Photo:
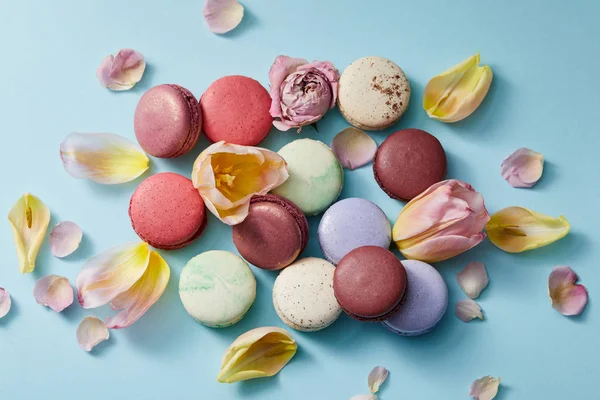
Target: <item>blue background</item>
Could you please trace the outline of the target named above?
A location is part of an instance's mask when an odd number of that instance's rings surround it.
[[[0,133],[2,140],[0,210],[6,213],[21,194],[29,191],[41,197],[52,211],[52,226],[65,218],[79,223],[86,234],[81,249],[65,261],[52,258],[46,242],[33,275],[20,275],[8,222],[0,230],[0,285],[12,292],[13,310],[0,323],[0,398],[5,399],[303,399],[345,399],[367,391],[366,377],[373,366],[384,365],[392,372],[380,399],[467,399],[470,382],[483,375],[502,376],[503,384],[498,399],[599,399],[597,380],[600,323],[594,299],[600,293],[598,207],[600,201],[597,116],[600,105],[598,74],[600,25],[596,22],[600,7],[596,1],[531,0],[527,1],[436,0],[320,1],[245,1],[247,15],[239,28],[223,37],[209,33],[202,19],[202,1],[93,0],[1,0],[0,31],[3,59],[0,65]],[[204,236],[185,250],[163,254],[172,267],[172,278],[163,297],[132,328],[111,332],[111,339],[88,355],[77,346],[74,330],[85,315],[108,316],[109,309],[83,310],[77,303],[59,315],[35,303],[31,292],[36,279],[53,272],[73,279],[86,258],[113,246],[137,239],[126,216],[129,197],[140,181],[109,187],[71,178],[63,169],[59,156],[59,144],[69,132],[114,132],[133,139],[133,113],[139,97],[151,86],[168,82],[184,85],[199,97],[211,82],[226,74],[245,74],[268,86],[268,70],[277,54],[331,61],[342,71],[352,60],[369,55],[382,55],[398,63],[409,76],[413,92],[409,111],[393,129],[372,135],[379,143],[394,129],[418,126],[441,139],[449,158],[449,177],[465,180],[483,193],[490,213],[515,204],[555,216],[563,213],[573,226],[571,234],[556,244],[517,256],[502,252],[487,241],[466,254],[437,265],[449,284],[450,310],[434,332],[424,337],[406,338],[393,335],[377,324],[362,324],[343,316],[328,330],[307,334],[294,332],[301,350],[278,377],[230,385],[215,382],[224,349],[240,334],[256,326],[281,325],[271,304],[271,287],[276,274],[255,269],[258,285],[257,303],[242,322],[223,331],[202,327],[187,315],[177,295],[178,275],[188,259],[208,249],[234,250],[230,229],[211,216]],[[465,121],[450,126],[428,118],[421,106],[423,88],[429,79],[478,51],[494,72],[494,82],[482,106]],[[113,93],[100,87],[94,73],[103,57],[124,47],[138,49],[150,64],[142,82],[131,92]],[[591,294],[590,304],[581,316],[567,319],[551,308],[547,293],[547,278],[554,265],[572,265]],[[487,320],[465,324],[454,317],[453,304],[464,297],[455,280],[456,273],[470,261],[485,261],[491,282],[479,299]],[[533,190],[513,189],[499,176],[501,159],[523,145],[546,154],[544,177]],[[393,222],[403,204],[389,198],[376,186],[370,166],[347,172],[342,197],[361,196],[378,203]],[[308,127],[301,135],[273,130],[263,146],[276,150],[294,138],[309,136],[328,143],[347,124],[335,109],[319,124],[320,134]],[[152,173],[172,170],[189,176],[193,160],[208,143],[203,139],[189,155],[175,160],[152,160]],[[304,255],[320,256],[315,232],[319,218],[311,218],[311,240]]]

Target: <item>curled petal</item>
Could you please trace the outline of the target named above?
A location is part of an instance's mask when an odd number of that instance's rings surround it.
[[[335,136],[331,144],[332,151],[335,153],[343,167],[353,170],[371,162],[377,150],[377,144],[370,136],[363,131],[354,127],[350,127],[343,130]]]
[[[460,320],[464,322],[468,322],[475,318],[484,319],[481,309],[478,303],[471,299],[463,299],[456,304],[455,309],[455,314]]]
[[[244,7],[236,0],[206,0],[203,10],[203,15],[206,23],[210,31],[214,33],[221,34],[231,31],[239,25],[243,18],[244,14]]]
[[[145,70],[146,65],[144,57],[141,53],[131,49],[121,49],[115,56],[109,55],[103,59],[96,72],[97,79],[103,87],[116,91],[122,91],[131,89],[141,80]]]
[[[10,310],[12,301],[9,292],[3,288],[0,287],[0,318],[2,318],[7,315]]]
[[[529,188],[534,186],[541,177],[543,172],[544,158],[543,154],[539,153],[527,148],[520,148],[514,152],[503,161],[501,167],[501,176],[513,187]]]
[[[470,262],[463,270],[457,274],[457,282],[461,288],[470,299],[475,299],[480,295],[481,291],[487,287],[489,280],[484,264],[480,262]]]
[[[588,296],[587,289],[582,284],[576,284],[578,277],[576,273],[568,266],[556,266],[550,274],[548,288],[553,308],[554,308],[562,314],[568,316],[578,315],[582,312],[586,305],[588,300]]]
[[[103,322],[99,319],[95,317],[87,316],[81,322],[77,329],[76,334],[79,345],[84,351],[90,352],[95,346],[109,338],[109,331]]]
[[[106,133],[71,133],[60,145],[61,158],[65,169],[70,175],[76,178],[85,178],[101,184],[117,184],[130,181],[142,175],[149,167],[149,160],[145,153],[135,144],[119,135]]]
[[[372,394],[366,394],[353,396],[350,400],[378,400],[378,396],[376,394],[370,393]]]
[[[14,241],[17,251],[21,273],[31,273],[35,268],[35,262],[41,245],[44,239],[50,220],[50,211],[40,199],[30,194],[24,194],[17,202],[10,211],[8,217],[13,233]]]
[[[369,388],[372,394],[376,394],[379,390],[381,385],[385,382],[388,376],[389,372],[386,368],[379,366],[373,369],[370,373],[368,377],[368,382]]]
[[[486,230],[492,243],[504,251],[512,253],[517,253],[534,249],[550,244],[566,236],[570,230],[570,226],[567,220],[562,216],[555,218],[520,207],[509,207],[494,213],[486,226]]]
[[[49,307],[56,312],[60,312],[71,305],[74,299],[73,290],[67,278],[56,275],[49,275],[37,280],[33,293],[35,299],[38,304]]]
[[[473,399],[478,400],[491,400],[495,398],[498,392],[499,387],[500,383],[500,378],[494,378],[490,376],[485,376],[479,379],[478,379],[472,383],[469,394]]]
[[[291,359],[297,351],[297,345],[294,339],[286,330],[275,327],[264,327],[254,329],[243,334],[235,340],[225,353],[217,380],[222,383],[232,383],[245,380],[276,375]]]
[[[70,221],[65,221],[56,225],[50,233],[50,247],[53,255],[60,258],[65,257],[76,251],[80,244],[83,236],[83,233],[80,227],[76,224]]]

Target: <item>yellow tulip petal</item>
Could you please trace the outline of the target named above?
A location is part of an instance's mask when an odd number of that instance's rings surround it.
[[[13,233],[16,248],[20,266],[21,273],[31,273],[35,268],[35,263],[39,249],[42,243],[50,221],[50,211],[40,199],[30,194],[24,194],[17,202],[10,211],[8,217]]]
[[[562,216],[556,218],[535,212],[526,208],[518,207],[508,207],[494,214],[486,226],[486,230],[492,243],[506,252],[517,253],[533,249],[547,245],[560,239],[567,235],[570,229],[568,221]]]
[[[423,102],[423,107],[431,118],[450,123],[459,121],[467,117],[477,109],[485,97],[490,87],[493,76],[491,68],[487,65],[479,66],[480,55],[476,54],[430,80],[425,88]]]

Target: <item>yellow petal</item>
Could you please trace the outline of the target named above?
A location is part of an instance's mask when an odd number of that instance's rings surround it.
[[[31,273],[35,268],[35,261],[49,224],[50,220],[50,211],[40,199],[30,194],[24,194],[17,202],[10,211],[8,217],[12,229],[20,266],[21,273]]]
[[[246,332],[236,339],[226,352],[222,362],[222,367],[217,379],[220,383],[231,383],[256,378],[273,376],[279,372],[291,359],[297,351],[297,345],[294,339],[286,330],[275,327],[263,327]]]
[[[494,214],[486,226],[486,230],[492,243],[501,249],[508,252],[517,253],[533,249],[547,245],[560,239],[567,235],[570,229],[568,221],[562,216],[556,218],[538,213],[528,209],[520,207],[508,207]]]
[[[480,54],[475,54],[462,62],[430,80],[425,88],[423,102],[423,107],[431,118],[446,122],[457,122],[467,117],[477,109],[485,97],[491,84],[493,76],[491,68],[487,65],[479,66]]]

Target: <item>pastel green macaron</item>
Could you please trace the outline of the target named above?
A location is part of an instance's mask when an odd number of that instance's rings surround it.
[[[210,327],[221,328],[230,326],[241,320],[251,307],[256,297],[256,280],[248,264],[241,258],[227,251],[214,250],[205,252],[191,259],[183,269],[179,280],[179,294],[182,302],[187,312],[200,323]]]
[[[288,164],[289,178],[285,183],[273,190],[275,194],[285,197],[294,203],[307,215],[316,215],[324,210],[335,201],[341,192],[344,180],[343,169],[337,158],[330,148],[322,142],[310,139],[298,139],[281,148],[278,154],[282,156]]]

